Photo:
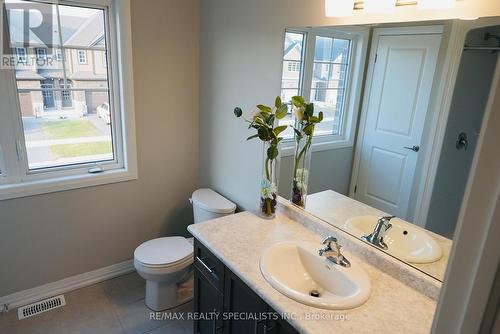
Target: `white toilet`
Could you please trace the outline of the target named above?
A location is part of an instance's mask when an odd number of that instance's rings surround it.
[[[151,310],[160,311],[175,307],[192,299],[192,273],[191,266],[193,262],[193,245],[192,240],[177,236],[160,238],[144,242],[134,251],[134,265],[139,275],[146,280],[146,292],[145,303]],[[195,223],[217,218],[235,213],[236,205],[211,189],[198,189],[192,195],[192,199],[194,218]]]

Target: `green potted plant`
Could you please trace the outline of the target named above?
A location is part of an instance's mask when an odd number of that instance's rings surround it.
[[[247,138],[249,140],[256,138],[260,139],[264,144],[263,164],[260,197],[259,213],[266,218],[274,218],[276,213],[278,184],[279,162],[280,153],[279,146],[283,138],[279,136],[288,126],[276,126],[278,120],[283,118],[287,115],[288,108],[286,104],[282,103],[281,99],[278,95],[275,100],[274,108],[260,104],[256,106],[249,119],[244,120],[249,123],[249,129],[255,129],[257,133]],[[243,113],[241,107],[237,107],[233,110],[236,117],[241,117]]]
[[[295,134],[294,156],[292,176],[292,188],[291,199],[292,203],[305,208],[312,151],[311,147],[316,124],[322,122],[323,118],[323,112],[319,112],[318,116],[314,116],[314,104],[305,102],[303,97],[295,95],[292,99],[293,109],[295,116],[295,126],[292,126]]]

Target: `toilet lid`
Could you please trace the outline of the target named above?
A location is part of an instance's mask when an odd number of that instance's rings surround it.
[[[165,237],[163,238],[159,238],[144,242],[134,251],[134,258],[141,263],[148,265],[166,265],[180,261],[193,254],[193,245],[187,241],[187,239],[183,237]]]

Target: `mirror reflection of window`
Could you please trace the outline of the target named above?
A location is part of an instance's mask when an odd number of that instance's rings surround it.
[[[343,114],[344,96],[346,92],[347,77],[350,55],[351,40],[330,37],[316,36],[311,90],[311,96],[310,100],[315,103],[316,112],[322,111],[325,116],[325,120],[316,127],[316,135],[340,135],[341,131],[341,122]]]
[[[291,102],[291,98],[297,95],[301,95],[302,87],[303,70],[304,48],[306,33],[286,31],[285,36],[282,80],[281,91],[281,99],[290,105],[288,116],[280,120],[280,125],[290,125],[294,122],[292,113]],[[283,134],[284,138],[289,139],[293,138],[293,130],[289,127]]]
[[[301,94],[305,99],[315,103],[316,114],[322,111],[325,116],[324,121],[316,126],[316,137],[326,137],[322,141],[333,142],[347,139],[342,137],[344,133],[344,121],[347,110],[344,102],[349,93],[347,88],[353,45],[353,36],[334,30],[327,31],[323,29],[299,29],[295,30],[287,30],[285,36],[281,93],[282,100],[290,103],[293,96]],[[280,121],[280,125],[290,125],[294,123],[293,113],[290,106],[289,114],[286,118]],[[285,141],[291,141],[294,131],[290,128],[284,132]]]

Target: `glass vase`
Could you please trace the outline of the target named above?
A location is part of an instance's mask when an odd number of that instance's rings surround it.
[[[261,216],[268,219],[273,219],[276,215],[276,213],[278,190],[280,152],[279,147],[271,145],[269,142],[264,142],[263,163],[259,210]]]
[[[292,166],[292,185],[291,202],[296,205],[305,208],[306,204],[307,191],[308,187],[309,175],[312,153],[311,142],[312,144],[312,137],[304,135],[301,139],[296,137],[294,151],[294,158]]]

